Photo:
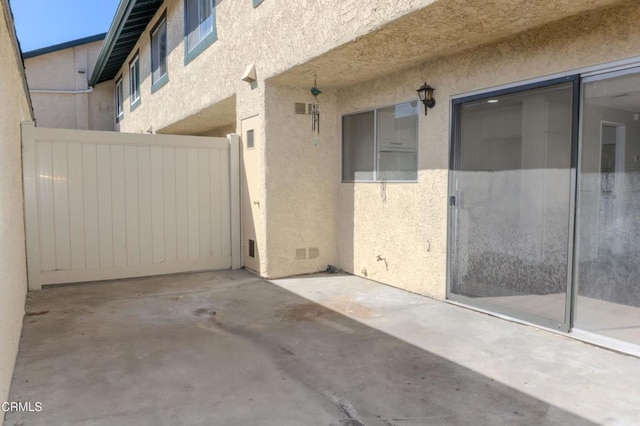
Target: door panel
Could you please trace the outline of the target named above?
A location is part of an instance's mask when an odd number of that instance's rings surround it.
[[[640,92],[640,70],[636,69],[610,74],[603,74],[584,80],[583,87],[582,149],[578,219],[577,285],[575,327],[587,332],[640,345],[640,282],[637,275],[640,270],[640,164]]]
[[[574,112],[575,82],[571,80],[515,92],[459,101],[456,105],[451,209],[452,245],[449,298],[559,329],[568,329],[567,297],[568,291],[573,206],[572,169],[575,147],[573,126]]]
[[[242,199],[243,233],[243,263],[245,267],[254,271],[260,273],[260,243],[257,238],[259,234],[261,213],[260,174],[261,169],[260,154],[263,148],[260,127],[261,121],[259,115],[242,120]]]

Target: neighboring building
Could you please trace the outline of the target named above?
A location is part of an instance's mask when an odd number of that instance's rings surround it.
[[[23,57],[37,124],[41,127],[76,129],[105,130],[114,130],[113,111],[113,83],[110,82],[89,87],[88,80],[94,68],[105,34],[92,36],[24,53]]]
[[[21,143],[21,122],[33,120],[32,111],[21,57],[8,0],[0,0],[0,7],[0,69],[0,156],[0,343],[0,402],[7,401],[21,333],[27,287],[22,179]],[[0,415],[0,425],[4,417],[3,411]]]
[[[634,1],[602,0],[553,2],[456,0],[292,2],[281,0],[196,1],[192,0],[121,1],[97,60],[89,85],[114,84],[116,128],[124,132],[149,132],[219,136],[236,130],[243,138],[243,249],[245,266],[268,278],[317,272],[333,265],[351,273],[439,299],[448,298],[462,303],[601,341],[611,338],[640,346],[640,285],[636,277],[640,266],[640,224],[635,213],[640,205],[640,120],[640,4]],[[434,88],[435,107],[426,112],[415,91],[426,81]],[[319,131],[312,131],[312,104],[319,103]],[[309,89],[316,85],[322,92],[315,98]]]

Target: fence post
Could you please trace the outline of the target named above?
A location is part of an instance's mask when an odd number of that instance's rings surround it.
[[[232,269],[240,269],[242,265],[241,234],[241,216],[240,193],[240,137],[236,134],[229,134],[227,137],[229,141],[230,149],[230,199],[231,221],[231,247]]]
[[[40,269],[39,236],[39,227],[37,210],[36,153],[36,130],[34,122],[21,122],[22,129],[23,171],[24,206],[27,260],[27,273],[28,289],[31,291],[41,289]]]

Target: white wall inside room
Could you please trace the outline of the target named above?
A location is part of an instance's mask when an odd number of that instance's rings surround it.
[[[31,116],[20,71],[22,65],[18,62],[9,30],[6,25],[7,21],[4,8],[5,2],[0,2],[0,63],[0,107],[0,336],[0,402],[7,401],[22,325],[27,288],[26,275],[25,240],[23,212],[20,121],[30,120]],[[2,422],[2,412],[0,412],[0,425]]]

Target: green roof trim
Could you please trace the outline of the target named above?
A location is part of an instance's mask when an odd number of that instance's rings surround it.
[[[88,85],[92,86],[113,79],[119,71],[147,26],[162,4],[164,0],[121,0],[119,4],[112,22],[101,49],[92,75]]]
[[[86,37],[66,42],[37,49],[23,53],[23,58],[26,59],[66,49],[102,40],[106,37],[106,33],[102,33],[95,35]]]

